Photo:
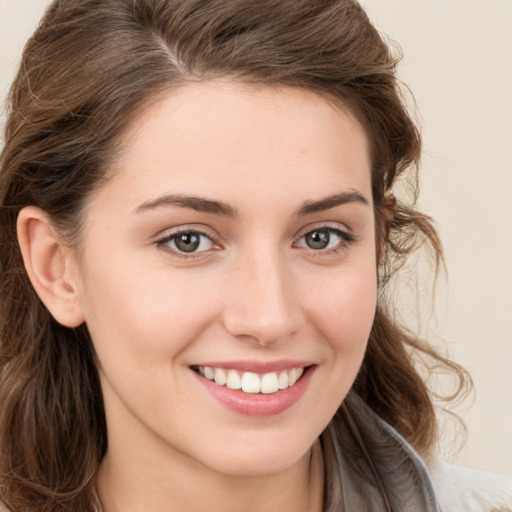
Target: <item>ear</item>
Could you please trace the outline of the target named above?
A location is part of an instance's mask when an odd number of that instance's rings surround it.
[[[69,247],[64,246],[51,224],[48,216],[42,209],[32,206],[22,208],[18,216],[17,225],[18,238],[25,267],[31,282],[37,294],[55,319],[64,326],[71,327],[76,327],[83,323],[84,319],[77,291],[76,280],[72,274],[77,272],[73,253]]]
[[[387,249],[387,242],[392,224],[395,218],[397,210],[397,202],[396,198],[390,190],[384,196],[380,215],[383,228],[380,234],[380,240],[376,240],[379,247],[378,254],[378,268],[383,264]]]
[[[388,192],[385,194],[384,209],[384,215],[387,221],[390,222],[394,219],[397,212],[397,200],[392,192]]]

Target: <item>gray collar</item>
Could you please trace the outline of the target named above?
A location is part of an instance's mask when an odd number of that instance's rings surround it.
[[[324,458],[326,469],[326,487],[325,512],[382,512],[386,511],[415,512],[440,512],[433,482],[425,462],[415,450],[396,430],[368,408],[360,398],[351,393],[350,397],[352,413],[360,417],[354,422],[362,433],[357,435],[357,441],[366,445],[362,450],[352,450],[352,440],[346,441],[345,437],[354,435],[354,425],[345,430],[343,417],[336,416],[323,434],[321,439],[324,451]],[[381,482],[380,486],[376,484],[377,479]],[[369,473],[376,478],[368,478]],[[360,456],[364,451],[365,457]]]

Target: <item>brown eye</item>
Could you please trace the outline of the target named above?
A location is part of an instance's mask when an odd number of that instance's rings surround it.
[[[316,230],[308,233],[304,236],[305,243],[310,249],[320,250],[324,249],[328,247],[330,242],[331,236],[330,232],[327,230]]]
[[[326,226],[314,229],[306,233],[296,242],[295,246],[304,248],[311,249],[320,253],[329,253],[329,250],[336,250],[339,248],[347,248],[356,240],[354,236],[339,228]]]
[[[201,243],[201,235],[197,233],[191,233],[183,233],[179,234],[174,237],[174,242],[177,249],[183,252],[192,252],[196,251],[199,247]]]
[[[214,245],[211,239],[203,233],[194,231],[184,231],[175,233],[165,238],[158,242],[158,245],[172,252],[179,254],[185,254],[200,253],[212,249]]]

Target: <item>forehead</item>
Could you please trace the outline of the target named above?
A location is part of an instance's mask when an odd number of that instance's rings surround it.
[[[228,202],[249,200],[260,194],[269,200],[273,197],[281,200],[293,193],[302,201],[340,189],[370,191],[370,167],[367,139],[363,129],[349,111],[311,92],[288,87],[266,87],[225,82],[188,84],[161,96],[135,118],[124,138],[120,155],[114,166],[109,186],[113,185],[134,200],[147,200],[156,194],[165,192],[215,196]]]

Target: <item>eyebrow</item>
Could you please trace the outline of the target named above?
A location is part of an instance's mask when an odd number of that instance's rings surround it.
[[[196,196],[190,196],[179,194],[168,194],[154,200],[150,200],[143,203],[136,208],[134,213],[140,212],[167,206],[175,206],[192,209],[196,211],[227,217],[236,217],[238,213],[237,209],[224,202],[204,198]],[[349,203],[359,203],[368,206],[369,204],[368,200],[357,190],[335,194],[319,200],[304,202],[295,213],[296,216],[302,216],[326,210]]]
[[[302,216],[326,210],[349,203],[359,203],[368,206],[369,202],[358,190],[351,190],[353,191],[335,194],[319,200],[313,201],[307,201],[298,209],[297,214],[298,216]]]
[[[195,196],[189,196],[178,194],[169,194],[156,199],[144,202],[135,209],[135,213],[166,206],[175,206],[192,209],[196,211],[229,217],[237,217],[237,210],[226,203]]]

